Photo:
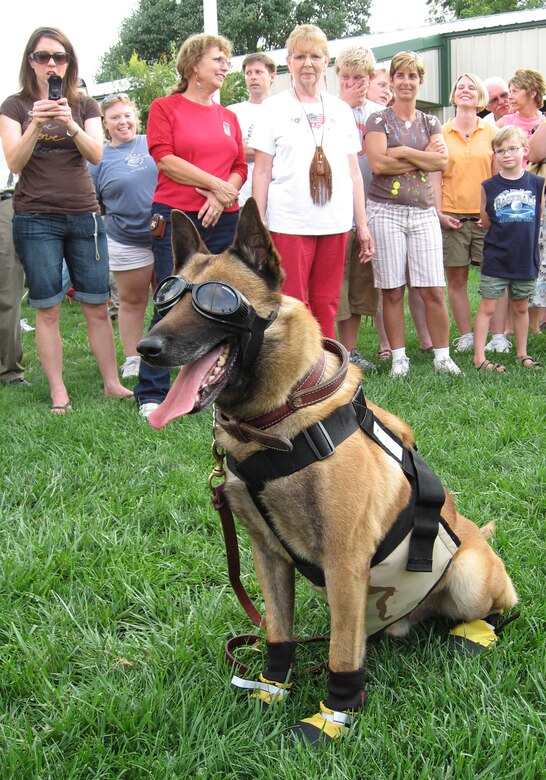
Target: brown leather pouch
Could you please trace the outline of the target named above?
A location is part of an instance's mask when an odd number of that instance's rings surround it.
[[[150,232],[153,237],[157,239],[161,239],[164,237],[166,228],[166,221],[164,217],[158,213],[154,213],[151,219],[150,226]]]

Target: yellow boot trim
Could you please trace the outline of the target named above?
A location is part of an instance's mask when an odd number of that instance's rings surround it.
[[[335,711],[325,706],[321,700],[320,705],[320,711],[311,717],[303,719],[302,723],[306,723],[314,727],[332,739],[335,739],[348,732],[348,725],[350,725],[352,718],[348,713]]]
[[[484,620],[480,619],[469,622],[459,624],[452,629],[449,634],[456,637],[460,637],[475,644],[488,648],[492,646],[498,641],[498,637],[493,627]]]
[[[292,686],[292,682],[282,683],[268,680],[260,673],[258,681],[252,680],[247,680],[234,675],[231,682],[234,686],[254,691],[250,698],[257,698],[266,705],[270,705],[283,699],[289,692]]]

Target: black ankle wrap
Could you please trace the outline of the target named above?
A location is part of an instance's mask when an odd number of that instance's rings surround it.
[[[349,672],[334,672],[329,669],[328,686],[328,696],[324,701],[325,706],[336,711],[357,710],[363,705],[364,699],[364,693],[363,689],[364,681],[364,668],[358,670]]]
[[[290,671],[294,667],[295,649],[295,642],[287,642],[283,643],[267,643],[267,657],[268,661],[267,666],[262,675],[268,680],[281,683],[285,682]]]

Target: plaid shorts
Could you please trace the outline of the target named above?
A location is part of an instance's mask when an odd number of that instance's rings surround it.
[[[395,289],[408,283],[414,287],[445,287],[441,230],[439,221],[435,208],[422,209],[417,207],[380,203],[368,199],[366,208],[369,228],[375,244],[375,254],[372,260],[376,287],[383,289]]]

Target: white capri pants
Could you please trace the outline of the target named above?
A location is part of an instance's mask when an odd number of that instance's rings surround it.
[[[376,202],[368,199],[366,206],[368,226],[375,245],[375,253],[372,259],[374,274],[375,286],[384,289],[395,289],[408,283],[413,287],[445,287],[441,228],[435,207],[424,209],[412,206]]]

